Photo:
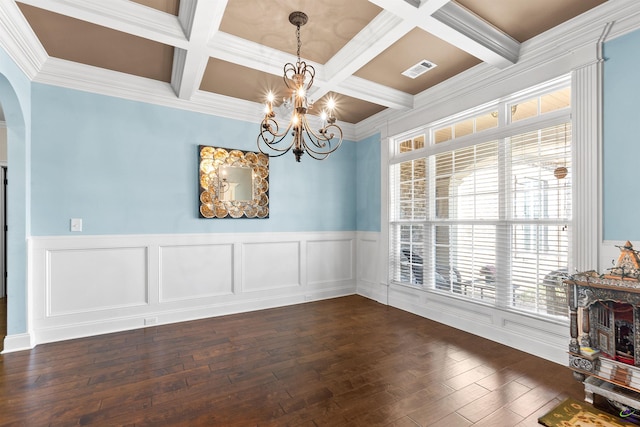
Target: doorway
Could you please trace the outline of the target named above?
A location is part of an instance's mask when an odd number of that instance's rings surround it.
[[[8,299],[6,282],[7,272],[6,268],[7,264],[7,245],[6,232],[7,228],[6,215],[7,173],[7,167],[3,165],[0,169],[0,351],[4,350],[4,339],[7,334],[7,303]]]

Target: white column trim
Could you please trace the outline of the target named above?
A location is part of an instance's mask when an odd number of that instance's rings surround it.
[[[602,79],[603,59],[601,55],[602,45],[613,24],[607,22],[594,50],[595,56],[593,61],[583,66],[575,68],[572,76],[573,148],[573,237],[572,251],[573,269],[579,271],[598,270],[599,250],[602,237],[602,130]]]

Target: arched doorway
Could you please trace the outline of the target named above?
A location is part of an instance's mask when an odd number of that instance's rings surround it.
[[[27,253],[28,217],[28,188],[27,184],[28,164],[27,127],[25,117],[29,117],[23,106],[29,107],[28,100],[30,95],[28,82],[16,90],[10,80],[3,74],[4,64],[0,61],[0,103],[5,116],[7,151],[7,164],[15,161],[15,170],[8,169],[6,198],[7,202],[6,260],[6,269],[9,273],[6,278],[6,336],[3,341],[3,351],[13,351],[32,347],[28,327]],[[17,80],[21,85],[27,77],[17,73],[11,80]]]
[[[0,351],[3,351],[3,342],[7,332],[7,303],[6,280],[6,237],[5,233],[6,229],[6,190],[7,154],[7,139],[6,122],[2,105],[0,100]]]

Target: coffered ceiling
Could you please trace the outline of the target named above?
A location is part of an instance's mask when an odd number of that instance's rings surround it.
[[[140,82],[153,81],[165,84],[145,87],[168,87],[176,98],[186,103],[209,98],[222,102],[229,97],[259,106],[269,89],[284,96],[282,78],[283,64],[295,61],[296,46],[295,29],[287,20],[291,12],[301,10],[309,16],[309,22],[301,28],[301,57],[314,65],[317,71],[312,96],[320,106],[329,95],[338,101],[337,120],[348,123],[357,123],[385,109],[408,109],[413,107],[414,96],[482,62],[501,69],[517,63],[522,43],[607,1],[605,0],[348,0],[21,0],[14,2],[47,55],[68,67],[78,66],[77,79],[87,72],[107,73],[115,81],[126,76],[137,76]],[[402,72],[424,61],[432,63],[427,72],[415,78],[405,77]]]

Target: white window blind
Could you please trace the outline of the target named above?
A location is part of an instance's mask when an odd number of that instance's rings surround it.
[[[423,150],[425,156],[400,161],[390,166],[390,278],[393,282],[432,290],[483,303],[549,316],[567,316],[566,299],[562,280],[568,270],[571,235],[571,125],[567,113],[567,121],[542,127],[528,126],[526,132],[505,136],[489,141],[482,141],[455,148],[455,139],[449,151]]]

